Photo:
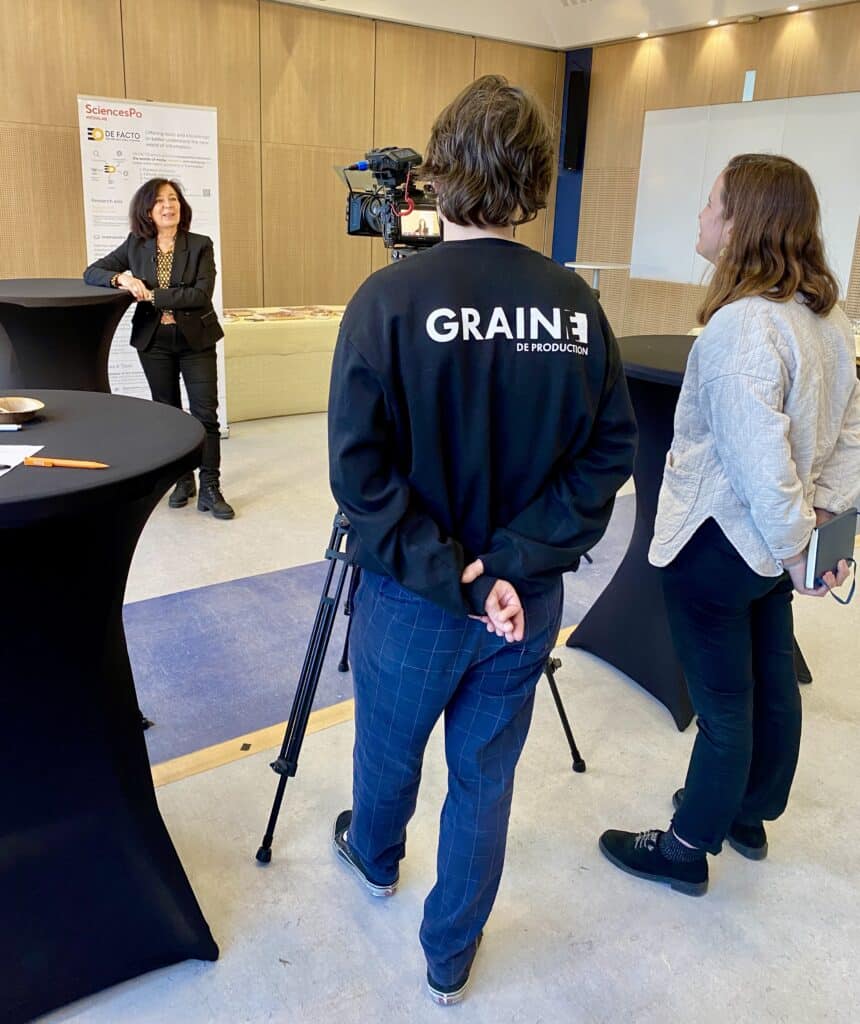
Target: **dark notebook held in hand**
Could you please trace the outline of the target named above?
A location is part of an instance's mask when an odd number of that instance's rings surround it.
[[[805,586],[811,590],[821,585],[823,575],[829,571],[835,572],[839,560],[853,560],[858,511],[852,508],[824,523],[813,531],[808,550]]]

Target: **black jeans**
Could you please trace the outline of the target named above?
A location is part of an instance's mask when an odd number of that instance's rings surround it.
[[[662,575],[671,630],[696,714],[698,730],[686,778],[684,802],[673,820],[676,833],[687,842],[716,854],[733,822],[752,825],[777,818],[786,808],[798,758],[801,729],[801,703],[793,659],[792,585],[787,573],[777,578],[760,576],[750,569],[713,519],[702,525]]]
[[[206,430],[200,474],[201,485],[218,484],[220,477],[220,428],[217,411],[218,402],[216,346],[200,351],[192,350],[177,325],[160,325],[157,329],[152,343],[146,350],[138,353],[154,401],[181,408],[180,373],[184,381],[189,401],[189,411]]]

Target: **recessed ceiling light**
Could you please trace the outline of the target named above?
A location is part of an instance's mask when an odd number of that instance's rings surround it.
[[[707,26],[710,27],[714,27],[719,25],[719,19],[713,18],[709,20],[708,19]]]
[[[789,12],[793,13],[799,10],[799,4],[792,4],[786,7],[786,9]]]
[[[638,32],[637,38],[641,39],[645,39],[649,37],[649,33],[644,31],[639,33]]]

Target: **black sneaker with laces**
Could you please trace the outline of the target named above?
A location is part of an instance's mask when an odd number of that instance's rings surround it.
[[[168,500],[168,504],[170,508],[180,508],[185,507],[190,499],[194,497],[197,493],[195,478],[193,471],[181,477],[177,482]]]
[[[207,483],[201,483],[197,506],[198,510],[204,512],[211,512],[216,519],[228,520],[234,518],[235,514],[234,509],[225,500],[217,483],[213,484]]]
[[[399,883],[399,876],[387,884],[375,882],[369,876],[360,860],[348,844],[348,831],[351,823],[352,809],[343,810],[338,816],[333,829],[332,844],[336,854],[359,878],[367,891],[375,897],[389,897],[395,894]]]
[[[670,885],[672,889],[691,896],[703,896],[708,890],[708,869],[706,855],[688,861],[673,861],[664,856],[658,847],[661,831],[656,829],[635,833],[612,830],[604,832],[599,841],[600,850],[608,860],[623,871],[641,878]]]
[[[763,824],[755,825],[746,825],[734,821],[726,838],[729,845],[747,859],[756,860],[762,860],[766,858],[768,851],[768,845],[767,836]],[[672,800],[675,811],[679,810],[684,798],[684,787],[674,792]]]
[[[433,980],[429,968],[427,974],[427,988],[433,1002],[441,1006],[454,1005],[462,1001],[469,985],[472,966],[474,962],[474,957],[472,963],[462,976],[457,981],[450,985],[443,985]],[[480,932],[476,940],[475,949],[476,955],[482,941],[484,932]]]

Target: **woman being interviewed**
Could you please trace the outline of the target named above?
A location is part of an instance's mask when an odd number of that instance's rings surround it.
[[[191,413],[206,430],[200,477],[200,490],[197,506],[200,511],[211,511],[217,519],[233,519],[234,511],[220,492],[220,428],[218,417],[216,342],[224,335],[211,302],[216,276],[212,239],[190,232],[192,211],[177,182],[157,177],[140,186],[130,203],[130,235],[117,249],[90,265],[83,274],[87,284],[115,287],[128,291],[138,303],[132,321],[131,344],[136,348],[154,400],[181,409],[180,374],[184,380]],[[196,492],[193,472],[180,479],[168,500],[171,508],[183,507]]]
[[[855,376],[855,344],[848,320],[837,306],[837,284],[825,261],[817,196],[808,172],[782,156],[748,154],[733,158],[718,178],[701,215],[697,251],[716,267],[699,316],[705,328],[691,351],[675,416],[675,431],[664,474],[649,561],[662,570],[669,622],[697,716],[698,730],[684,788],[674,794],[675,817],[668,831],[605,832],[599,843],[604,854],[621,869],[696,896],[705,893],[708,880],[707,853],[719,854],[724,839],[745,857],[761,860],[768,850],[763,821],[777,819],[786,807],[797,761],[801,729],[801,704],[793,661],[792,591],[819,597],[846,580],[849,566],[843,560],[815,591],[805,589],[806,550],[815,524],[850,508],[860,490],[860,385]]]

